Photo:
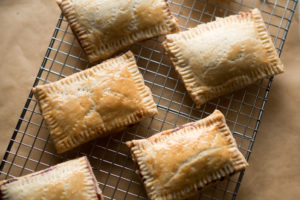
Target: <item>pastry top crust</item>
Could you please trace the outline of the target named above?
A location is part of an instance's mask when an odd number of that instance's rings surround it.
[[[147,117],[153,116],[157,113],[157,109],[152,97],[151,91],[145,84],[136,64],[134,56],[130,51],[121,56],[111,59],[91,68],[75,74],[56,82],[44,85],[39,85],[32,90],[39,102],[44,117],[50,130],[51,136],[58,152],[61,153],[77,146],[94,138],[106,136],[108,133],[118,131],[131,124],[138,122]]]
[[[117,51],[138,41],[164,34],[175,32],[179,29],[176,20],[171,14],[169,10],[167,0],[88,0],[57,0],[57,3],[60,7],[63,13],[69,22],[73,31],[77,36],[83,48],[88,56],[89,61],[92,62],[109,57]]]
[[[127,142],[132,154],[133,160],[138,163],[139,167],[140,173],[145,181],[144,182],[148,195],[150,199],[182,199],[192,195],[207,184],[222,177],[243,169],[248,165],[245,159],[238,149],[235,141],[229,129],[226,124],[224,116],[220,111],[216,110],[213,114],[202,120],[196,121],[177,128],[159,133],[147,139],[135,140]]]
[[[234,15],[224,18],[217,18],[216,21],[200,25],[187,31],[174,34],[167,35],[164,45],[177,71],[181,76],[187,89],[198,107],[209,100],[218,96],[240,89],[245,86],[265,77],[274,75],[283,72],[284,68],[277,54],[276,50],[268,33],[259,10],[254,9],[246,13],[241,12],[239,15]]]
[[[83,157],[65,162],[41,171],[21,177],[7,180],[0,182],[0,199],[9,200],[64,200],[68,199],[77,200],[104,200],[101,191],[93,174],[92,170],[86,157]]]

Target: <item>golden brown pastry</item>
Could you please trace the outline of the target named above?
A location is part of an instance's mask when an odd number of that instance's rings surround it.
[[[7,200],[81,200],[104,200],[101,191],[98,186],[97,180],[95,178],[91,167],[86,157],[83,157],[65,162],[41,171],[37,172],[21,177],[6,180],[0,182],[0,199]]]
[[[184,199],[194,194],[205,186],[228,175],[244,169],[248,165],[244,157],[238,149],[235,141],[229,129],[226,124],[224,116],[220,111],[216,110],[213,114],[204,119],[181,126],[174,129],[165,131],[157,134],[147,139],[136,140],[130,141],[126,143],[131,151],[133,160],[138,164],[139,172],[143,178],[145,187],[149,198],[153,200],[169,200]]]
[[[77,37],[80,43],[88,57],[89,61],[92,62],[109,57],[119,50],[132,44],[138,41],[169,33],[176,32],[178,29],[177,20],[172,16],[168,6],[167,0],[57,0],[57,2],[68,21],[74,33]]]
[[[239,15],[235,15],[224,18],[217,18],[216,21],[200,25],[187,31],[182,32],[175,34],[167,35],[164,46],[171,58],[176,70],[180,75],[190,95],[198,107],[210,100],[219,96],[235,91],[255,82],[260,79],[283,72],[284,68],[280,60],[270,37],[268,34],[260,12],[257,8],[245,13],[241,12]]]
[[[143,78],[138,69],[134,56],[130,51],[121,56],[110,59],[98,65],[53,83],[38,86],[33,89],[33,92],[37,98],[44,117],[50,130],[50,134],[58,153],[61,153],[71,149],[95,138],[105,136],[112,132],[120,131],[130,125],[138,122],[147,117],[151,117],[158,113],[150,89],[144,83]]]

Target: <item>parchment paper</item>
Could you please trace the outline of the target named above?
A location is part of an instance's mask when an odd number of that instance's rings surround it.
[[[256,140],[250,160],[250,165],[246,171],[238,196],[238,200],[266,200],[299,199],[300,195],[300,161],[299,157],[300,147],[300,55],[300,36],[299,29],[295,20],[294,20],[285,45],[281,58],[287,69],[285,73],[276,77],[271,90],[271,94],[264,113],[261,126]],[[41,63],[44,55],[49,43],[60,12],[54,0],[0,0],[0,39],[1,37],[0,47],[0,157],[3,156],[25,102]]]

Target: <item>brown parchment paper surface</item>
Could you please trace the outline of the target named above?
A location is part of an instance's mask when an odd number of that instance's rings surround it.
[[[55,1],[47,0],[0,0],[0,36],[1,40],[0,45],[0,128],[0,157],[2,158],[21,112],[34,81],[48,46],[58,18],[60,11],[57,7]]]
[[[298,22],[295,17],[290,30],[281,58],[287,69],[285,73],[276,77],[272,87],[270,97],[263,115],[262,121],[249,163],[251,164],[246,171],[238,196],[238,200],[253,200],[270,199],[274,200],[291,199],[300,199],[300,161],[299,157],[300,147],[300,50],[300,36]],[[46,51],[60,12],[54,0],[0,0],[0,7],[0,108],[0,158],[4,155],[7,146],[25,102]]]

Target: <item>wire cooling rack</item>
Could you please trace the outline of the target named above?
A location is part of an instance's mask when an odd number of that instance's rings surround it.
[[[135,53],[137,61],[146,83],[152,90],[155,101],[158,105],[159,113],[156,117],[149,119],[131,127],[126,131],[107,138],[95,140],[72,151],[58,156],[50,139],[49,134],[36,101],[31,92],[26,102],[1,164],[0,180],[23,175],[36,171],[41,170],[65,160],[84,155],[88,157],[101,188],[106,199],[147,199],[140,177],[135,174],[135,166],[129,157],[129,151],[124,142],[132,139],[145,138],[155,133],[205,117],[217,108],[225,114],[229,126],[234,135],[240,150],[248,160],[256,136],[272,82],[272,78],[263,80],[235,93],[210,101],[200,109],[196,109],[173,68],[169,59],[164,53],[161,45],[162,37],[141,42],[129,48]],[[280,56],[297,3],[296,0],[281,1],[277,0],[268,1],[226,0],[210,0],[206,1],[196,0],[172,0],[170,4],[171,10],[178,19],[182,29],[196,26],[197,24],[214,20],[215,16],[223,17],[256,7],[260,9],[275,45]],[[50,82],[57,80],[84,69],[90,66],[71,30],[62,15],[59,19],[45,56],[33,86]],[[218,182],[201,193],[193,199],[235,199],[244,173],[242,172]]]

